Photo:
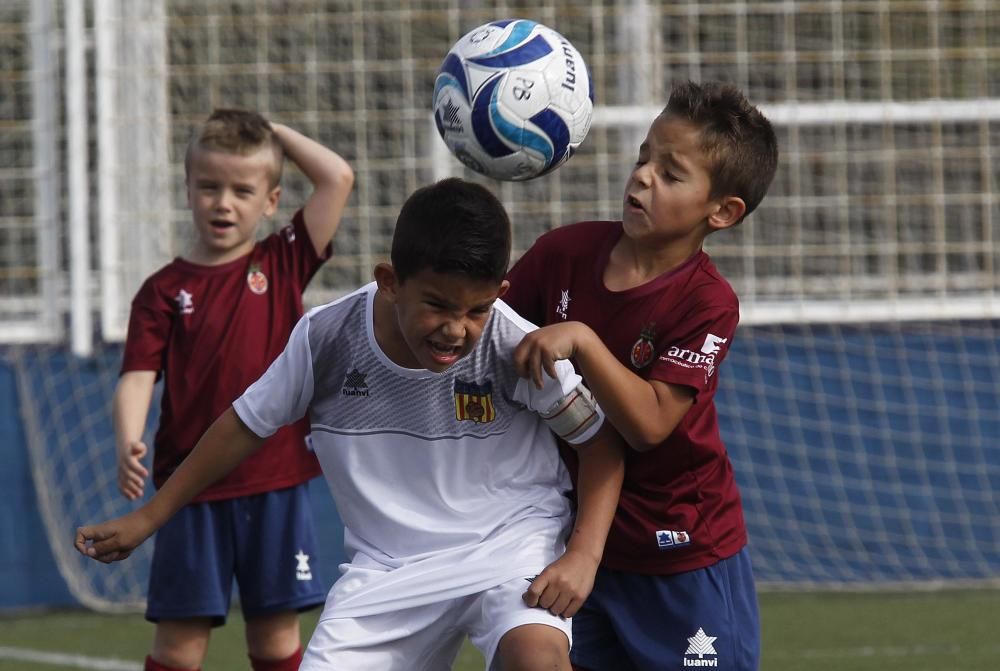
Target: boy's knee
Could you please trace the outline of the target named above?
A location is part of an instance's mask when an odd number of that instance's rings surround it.
[[[530,624],[517,627],[507,632],[501,639],[498,649],[499,671],[570,671],[571,667],[569,657],[569,642],[565,634],[556,628],[541,624]]]
[[[207,618],[192,618],[180,620],[160,620],[156,626],[151,654],[147,663],[147,669],[150,663],[159,664],[151,668],[159,671],[159,669],[184,670],[200,668],[206,654],[211,631],[211,620]]]
[[[247,618],[245,623],[248,652],[252,659],[271,660],[281,660],[287,658],[300,648],[300,630],[298,613],[294,611],[283,611],[279,612]]]

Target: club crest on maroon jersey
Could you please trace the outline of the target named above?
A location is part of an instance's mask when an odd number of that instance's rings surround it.
[[[260,270],[260,266],[256,264],[252,264],[248,270],[247,279],[247,283],[251,291],[258,295],[264,294],[268,288],[268,281],[266,275]]]
[[[654,324],[649,324],[643,328],[639,337],[632,347],[630,354],[630,361],[635,368],[640,369],[646,366],[653,360],[654,352],[653,339],[655,335]]]

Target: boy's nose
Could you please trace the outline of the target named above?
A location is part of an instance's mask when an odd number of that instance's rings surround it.
[[[651,175],[651,163],[648,162],[644,164],[636,167],[633,171],[633,180],[647,187],[650,183]]]
[[[459,340],[465,337],[466,329],[463,320],[450,320],[443,325],[442,331],[446,338]]]
[[[218,194],[215,205],[218,210],[228,211],[230,208],[230,195],[227,191],[223,191]]]

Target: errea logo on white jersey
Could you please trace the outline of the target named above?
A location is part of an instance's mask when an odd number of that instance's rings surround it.
[[[714,648],[713,644],[717,637],[707,636],[703,629],[699,628],[695,635],[688,638],[689,645],[684,655],[683,663],[684,667],[717,667],[718,663],[717,652]]]

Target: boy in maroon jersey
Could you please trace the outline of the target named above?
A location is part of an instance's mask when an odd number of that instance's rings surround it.
[[[272,124],[255,112],[217,109],[198,131],[185,156],[186,190],[196,235],[189,252],[148,277],[133,301],[120,378],[113,401],[120,491],[131,500],[141,497],[148,472],[141,462],[147,451],[142,436],[156,380],[164,376],[161,417],[154,444],[153,483],[159,488],[193,448],[206,429],[276,358],[303,312],[302,293],[330,250],[355,178],[349,165],[337,154],[285,125]],[[144,666],[147,671],[198,669],[205,656],[212,627],[225,623],[234,576],[239,586],[252,669],[281,671],[297,669],[301,658],[298,611],[324,603],[326,590],[308,564],[316,548],[305,483],[320,473],[318,462],[306,445],[308,424],[303,420],[278,432],[252,457],[204,491],[157,533],[145,617],[156,624],[153,646]],[[294,162],[314,186],[312,193],[288,226],[257,243],[256,236],[261,219],[276,213],[284,155]]]
[[[777,169],[777,142],[770,123],[734,86],[686,82],[675,87],[665,109],[652,123],[626,185],[622,221],[577,223],[544,234],[510,271],[506,301],[526,318],[545,327],[526,335],[514,356],[520,373],[536,380],[558,360],[572,358],[609,419],[630,445],[621,498],[592,594],[574,619],[573,663],[578,670],[676,669],[692,665],[744,671],[759,668],[759,619],[741,503],[731,464],[721,440],[714,402],[719,366],[730,348],[739,317],[738,298],[701,248],[708,234],[739,224],[761,202]],[[574,455],[563,451],[573,473]]]

